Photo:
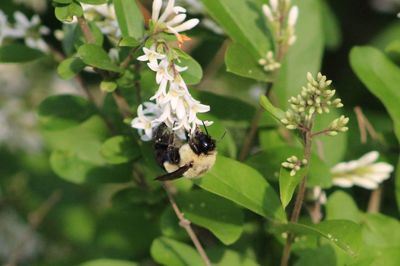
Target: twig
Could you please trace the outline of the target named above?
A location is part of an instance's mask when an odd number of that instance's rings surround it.
[[[312,133],[311,137],[317,137],[315,136],[326,134],[332,131],[330,128],[328,128],[314,133]]]
[[[135,75],[134,83],[136,95],[136,99],[138,103],[140,103],[142,102],[141,91],[141,79],[140,75],[141,65],[140,63],[136,63],[134,67],[134,71]]]
[[[379,142],[380,140],[379,136],[374,128],[362,111],[361,107],[357,106],[354,109],[357,119],[359,127],[361,139],[361,143],[365,144],[367,141],[367,133],[369,133],[372,139],[375,141]]]
[[[370,213],[378,213],[380,209],[382,195],[383,189],[381,186],[379,187],[373,191],[371,193],[368,205],[367,212]]]
[[[290,221],[292,223],[297,223],[299,218],[303,203],[306,189],[306,184],[308,172],[307,174],[306,172],[301,181],[300,186],[298,190],[294,206]],[[294,240],[295,236],[293,233],[289,233],[287,239],[284,249],[281,261],[281,266],[287,266],[290,258],[291,246]],[[310,162],[312,142],[311,127],[313,126],[310,126],[308,131],[304,135],[304,159]]]
[[[38,209],[29,214],[28,215],[28,220],[30,226],[33,232],[39,227],[45,217],[49,212],[58,202],[61,198],[61,191],[54,191],[45,202],[40,205]],[[19,260],[24,246],[28,241],[32,237],[30,230],[22,239],[19,243],[11,253],[7,263],[6,262],[5,266],[16,266]]]
[[[204,71],[204,77],[202,81],[198,86],[200,87],[204,87],[209,81],[218,71],[223,64],[226,50],[230,42],[230,40],[225,40],[220,47],[213,58],[207,66]]]
[[[257,110],[256,114],[254,116],[249,130],[245,137],[243,145],[239,155],[239,159],[240,161],[244,161],[248,155],[255,136],[264,111],[264,109],[260,106]],[[265,94],[268,97],[271,91],[272,85],[272,83],[267,83]]]
[[[121,114],[122,114],[124,118],[132,117],[132,113],[130,109],[129,105],[123,96],[117,90],[113,92],[112,95],[117,106]]]
[[[173,195],[171,185],[167,182],[163,182],[162,184],[168,196],[168,198],[173,209],[175,213],[179,220],[179,225],[184,228],[190,237],[197,250],[206,266],[211,266],[211,263],[198,238],[191,226],[191,225],[190,221],[185,218],[183,214],[178,207]]]
[[[244,161],[248,155],[250,151],[251,145],[253,141],[255,136],[261,119],[264,112],[264,109],[261,107],[259,107],[255,115],[254,116],[249,130],[245,137],[243,145],[239,155],[239,159],[240,161]]]
[[[321,206],[321,204],[318,200],[314,202],[313,201],[312,205],[307,208],[311,218],[312,222],[312,223],[316,224],[320,222],[322,217]]]
[[[97,41],[96,40],[90,29],[90,28],[87,22],[84,17],[78,17],[78,23],[87,42],[91,44],[93,44]]]
[[[367,134],[365,125],[364,116],[360,107],[358,106],[357,105],[354,109],[354,111],[356,115],[357,120],[360,133],[360,135],[361,143],[365,144],[367,141]]]

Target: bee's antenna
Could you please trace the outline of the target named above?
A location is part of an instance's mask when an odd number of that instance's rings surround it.
[[[206,132],[207,136],[209,136],[209,134],[206,126],[203,120],[202,123]]]
[[[219,140],[217,141],[222,141],[225,136],[227,133],[226,128],[223,134]]]

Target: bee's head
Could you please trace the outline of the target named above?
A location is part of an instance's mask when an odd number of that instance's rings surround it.
[[[199,130],[195,132],[195,133],[190,139],[189,143],[193,151],[197,154],[207,154],[212,151],[216,149],[216,143],[214,139],[212,139],[210,135],[204,133]]]

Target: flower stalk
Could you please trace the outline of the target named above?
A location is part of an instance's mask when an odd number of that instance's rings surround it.
[[[268,96],[273,85],[276,79],[279,75],[279,71],[283,60],[290,46],[291,46],[296,42],[295,27],[297,22],[299,11],[297,6],[292,6],[291,1],[289,0],[271,0],[269,5],[264,4],[262,8],[269,28],[273,36],[275,51],[267,51],[265,57],[259,59],[258,62],[264,71],[271,73],[273,77],[272,81],[267,84],[265,95]],[[245,160],[249,153],[252,144],[257,132],[258,127],[264,111],[262,107],[259,107],[253,118],[251,125],[246,136],[239,155],[239,160],[241,161]]]
[[[302,87],[301,93],[294,97],[291,97],[288,101],[290,105],[289,109],[285,112],[285,116],[281,119],[281,123],[289,130],[298,130],[302,137],[304,148],[303,160],[300,161],[297,157],[293,156],[282,163],[283,167],[291,169],[291,175],[295,175],[297,170],[299,170],[301,166],[310,162],[313,139],[321,135],[336,136],[339,132],[344,132],[348,131],[347,124],[349,120],[346,116],[341,116],[330,123],[326,129],[317,132],[313,132],[313,128],[316,115],[330,112],[330,108],[341,108],[343,105],[340,98],[334,98],[335,90],[329,88],[332,82],[319,72],[315,79],[310,72],[307,75],[307,85]],[[308,169],[301,180],[297,193],[293,209],[290,220],[291,223],[297,223],[300,215],[304,200],[306,188]],[[287,266],[289,262],[292,244],[294,240],[295,236],[292,232],[289,232],[283,252],[281,262],[281,266]]]

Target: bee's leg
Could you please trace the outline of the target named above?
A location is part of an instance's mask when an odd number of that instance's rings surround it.
[[[169,146],[167,150],[167,155],[168,159],[166,160],[172,164],[177,164],[181,161],[180,160],[179,148],[173,146]]]

